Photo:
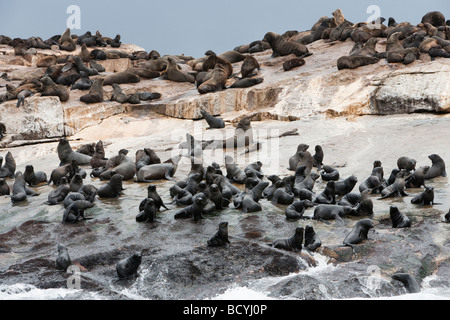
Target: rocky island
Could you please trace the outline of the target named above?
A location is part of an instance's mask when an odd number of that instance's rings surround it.
[[[450,286],[449,185],[445,170],[435,162],[435,154],[445,163],[450,157],[448,145],[450,100],[450,28],[440,12],[427,13],[419,23],[378,20],[371,23],[347,21],[339,9],[322,18],[308,31],[288,31],[282,35],[262,32],[262,38],[219,54],[207,52],[204,57],[166,56],[99,34],[71,35],[69,30],[51,39],[13,39],[0,35],[0,121],[4,126],[0,148],[2,184],[9,188],[0,199],[0,278],[5,285],[28,284],[40,289],[66,288],[73,274],[65,272],[69,264],[77,268],[82,291],[74,295],[78,299],[211,299],[234,286],[257,288],[257,280],[273,279],[262,289],[275,299],[334,299],[390,297],[412,292],[412,288],[448,290]],[[48,181],[35,184],[24,180],[29,168],[46,174]],[[59,247],[65,246],[71,262],[61,269],[55,263]],[[130,278],[120,276],[118,264],[138,264]],[[210,129],[206,114],[224,120],[225,127]],[[149,186],[154,186],[166,207],[156,208]],[[68,169],[65,183],[50,178],[65,165]],[[219,225],[226,230],[228,240],[216,247]],[[430,203],[415,200],[431,187],[434,195]],[[114,175],[121,176],[118,193],[103,190],[114,184]],[[51,205],[52,196],[65,188],[67,197]],[[306,205],[296,207],[296,219],[288,219],[287,212],[300,200]],[[324,206],[331,206],[341,214],[324,215]],[[91,159],[83,164],[78,154],[85,154]],[[367,219],[370,226],[364,233],[360,228]],[[407,227],[397,228],[399,220],[408,221]],[[154,175],[168,166],[170,174]],[[77,163],[65,158],[75,152]],[[19,190],[26,199],[14,201]],[[77,202],[80,192],[88,204]],[[339,175],[332,179],[324,174],[333,172]],[[92,157],[105,162],[95,166]],[[220,190],[219,204],[213,195]],[[432,178],[425,172],[438,171]],[[291,158],[299,158],[292,168]],[[294,239],[302,244],[293,248]],[[81,186],[74,181],[79,174]],[[194,215],[179,219],[188,212]]]

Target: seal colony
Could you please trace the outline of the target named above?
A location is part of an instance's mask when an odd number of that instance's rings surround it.
[[[312,156],[307,145],[301,144],[297,147],[295,156],[287,164],[294,173],[285,177],[266,177],[263,172],[263,163],[257,162],[240,169],[231,157],[224,160],[225,166],[196,162],[198,153],[188,154],[192,161],[191,171],[185,179],[175,176],[180,156],[151,164],[151,150],[144,151],[142,159],[148,155],[149,159],[143,166],[140,158],[134,161],[127,156],[130,150],[121,150],[118,155],[111,155],[107,159],[101,140],[96,144],[95,155],[86,155],[72,149],[66,139],[61,139],[57,152],[60,162],[51,173],[36,171],[35,175],[30,174],[30,187],[46,181],[49,176],[49,204],[64,204],[61,214],[63,223],[79,223],[89,218],[85,216],[94,205],[101,206],[103,199],[117,199],[123,190],[122,181],[136,179],[136,183],[152,183],[166,179],[173,183],[173,209],[162,204],[156,205],[159,197],[155,188],[151,189],[136,213],[136,223],[154,223],[160,214],[173,214],[173,218],[183,223],[187,220],[198,221],[209,215],[218,214],[226,208],[233,208],[245,214],[262,212],[261,199],[267,199],[275,206],[286,206],[286,222],[313,219],[327,223],[331,218],[344,227],[350,215],[353,219],[361,219],[341,243],[355,248],[370,238],[370,231],[377,228],[370,219],[373,212],[362,208],[373,208],[373,202],[367,195],[369,190],[380,197],[374,201],[381,203],[388,197],[404,197],[410,184],[421,178],[423,183],[415,184],[414,188],[426,187],[423,180],[446,178],[445,161],[436,154],[431,155],[428,173],[417,172],[415,160],[399,155],[398,168],[392,168],[393,178],[385,179],[376,168],[381,168],[381,161],[376,161],[371,176],[359,186],[360,194],[351,194],[358,185],[357,176],[341,177],[337,169],[326,163],[326,149],[316,145],[316,156]],[[259,44],[249,47],[247,54],[258,45],[262,51],[272,49],[275,57],[293,54],[304,60],[286,64],[283,69],[287,72],[308,62],[310,53],[304,43],[318,39],[336,39],[340,41],[350,38],[363,46],[351,53],[345,67],[360,67],[370,63],[377,63],[381,58],[375,57],[373,36],[381,37],[388,36],[388,44],[395,44],[403,37],[424,35],[424,39],[438,39],[422,33],[427,30],[427,21],[419,26],[406,26],[405,34],[394,27],[381,28],[377,33],[363,24],[352,25],[336,12],[334,18],[323,19],[319,27],[313,27],[314,37],[301,38],[295,43],[283,36],[269,32]],[[183,81],[190,85],[198,85],[200,95],[227,88],[227,83],[234,80],[233,68],[231,64],[243,58],[235,54],[211,55],[195,64],[178,57],[155,57],[140,53],[146,62],[140,62],[139,68],[159,72],[170,81]],[[69,56],[59,67],[48,66],[44,77],[32,79],[28,88],[38,91],[49,87],[61,100],[66,99],[66,86],[73,85],[81,78],[98,77],[100,72],[81,64],[78,58]],[[114,88],[114,100],[125,103],[130,102],[130,97],[121,91],[119,84],[139,82],[139,76],[132,70],[109,77],[97,78],[91,86],[83,102],[102,101],[104,80]],[[322,246],[319,235],[309,226],[293,228],[294,237],[273,240],[272,245],[275,249],[301,251],[304,246],[311,252]],[[22,202],[30,195],[36,195],[26,184],[21,172],[17,171],[11,152],[6,157],[7,163],[1,168],[2,178],[14,182],[11,199],[13,203]],[[231,139],[231,143],[224,141],[206,144],[231,148],[248,147],[252,138],[249,118],[242,121],[241,132]],[[141,262],[140,253],[131,258],[117,262],[117,272],[120,278],[135,275]],[[230,244],[226,221],[219,228],[219,232],[205,244],[212,248]],[[415,228],[405,214],[391,209],[393,228]],[[105,183],[98,189],[82,184],[83,168],[88,169],[91,164],[91,175]],[[104,58],[121,57],[120,51],[93,51],[90,58],[100,61]],[[402,63],[413,59],[417,50],[405,51],[398,48],[385,50],[402,56]],[[1,97],[2,101],[14,100],[23,92],[16,88],[8,88],[8,92]],[[204,111],[203,116],[212,128],[223,128],[223,123]],[[434,58],[448,49],[439,42],[426,52]],[[60,49],[72,52],[74,41],[70,41],[66,29]],[[85,48],[102,42],[101,37],[87,37],[82,42]],[[201,65],[200,71],[185,75],[178,66],[185,63],[197,71],[197,64]],[[195,139],[191,139],[188,147],[193,147],[191,151],[203,151],[203,140],[198,150]],[[315,182],[320,178],[328,183],[322,191],[316,188]],[[433,206],[433,201],[419,201],[423,205]],[[15,47],[30,49],[31,45],[20,46]],[[338,62],[338,69],[345,65]],[[362,44],[365,35],[369,38]]]

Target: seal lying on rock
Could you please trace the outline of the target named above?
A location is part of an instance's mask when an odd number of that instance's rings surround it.
[[[273,51],[273,57],[285,56],[287,55],[294,54],[299,57],[302,58],[309,56],[310,54],[307,47],[300,43],[286,40],[280,35],[273,32],[269,32],[265,34],[265,35],[262,41],[269,43]]]

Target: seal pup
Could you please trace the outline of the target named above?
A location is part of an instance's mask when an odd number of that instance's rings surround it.
[[[77,173],[77,174],[74,175],[69,184],[70,186],[70,191],[73,192],[77,192],[84,186],[83,181],[83,179],[81,175]]]
[[[80,97],[80,101],[81,101],[87,104],[103,102],[103,87],[104,79],[100,78],[99,78],[95,80],[94,81],[89,91],[89,93]]]
[[[225,123],[222,119],[215,117],[214,117],[206,111],[204,110],[200,110],[200,112],[203,117],[208,124],[209,125],[209,129],[221,129],[225,128]]]
[[[156,209],[154,200],[152,198],[148,198],[142,201],[140,208],[139,207],[140,212],[136,217],[136,221],[139,222],[154,222],[156,219],[156,215],[157,209]]]
[[[322,146],[318,145],[316,146],[315,147],[315,153],[313,156],[313,166],[317,168],[320,171],[323,165],[324,156],[324,152]]]
[[[220,222],[218,231],[212,238],[207,241],[207,246],[210,247],[221,247],[230,244],[230,242],[228,236],[228,222]]]
[[[286,218],[289,221],[296,221],[303,218],[304,212],[305,214],[306,209],[314,207],[314,204],[309,200],[303,200],[301,201],[296,201],[292,204],[286,208],[285,212]]]
[[[79,165],[86,165],[90,164],[92,157],[75,151],[72,149],[68,140],[64,138],[60,139],[57,147],[57,151],[60,162],[60,167],[69,163],[73,160],[76,160]]]
[[[351,231],[346,237],[343,242],[344,245],[352,247],[354,250],[354,245],[362,243],[363,241],[368,239],[368,233],[370,229],[374,227],[373,222],[369,219],[365,219],[358,221],[354,227]]]
[[[24,174],[24,178],[28,185],[32,187],[38,186],[38,185],[42,183],[47,182],[47,176],[45,172],[39,172],[41,171],[36,172],[34,171],[34,167],[31,165],[27,165]]]
[[[424,177],[426,180],[433,179],[440,176],[445,177],[447,176],[445,167],[445,163],[443,159],[438,155],[437,154],[433,154],[428,157],[432,162],[432,165]]]
[[[421,291],[419,286],[415,278],[409,274],[403,273],[397,273],[392,276],[392,279],[402,282],[409,294],[410,293],[418,293]]]
[[[99,188],[97,193],[100,199],[101,198],[116,198],[120,196],[120,192],[124,190],[122,186],[122,184],[123,176],[119,174],[115,174],[108,183]]]
[[[313,226],[309,225],[307,225],[305,229],[305,233],[304,236],[305,240],[304,245],[306,250],[310,252],[313,252],[317,250],[322,244],[319,238],[314,230]]]
[[[173,200],[172,204],[175,203],[180,206],[185,206],[192,205],[193,203],[193,196],[191,193],[177,185],[175,185],[170,188],[170,192],[172,196]]]
[[[281,249],[289,251],[301,252],[303,247],[304,233],[304,228],[300,226],[296,228],[295,233],[292,237],[285,239],[278,239],[274,241],[269,245],[273,247],[274,248]]]
[[[373,191],[371,189],[367,189],[362,192],[361,193],[361,199],[358,205],[357,206],[356,211],[358,215],[368,216],[372,218],[374,213],[373,210],[374,205],[370,195]]]
[[[283,70],[286,71],[286,72],[298,67],[302,66],[306,64],[305,60],[302,58],[293,58],[295,59],[291,59],[283,63]]]
[[[407,228],[411,227],[411,222],[409,218],[406,215],[399,211],[399,209],[395,206],[391,206],[390,209],[390,217],[392,224],[392,228]]]
[[[0,169],[0,178],[13,178],[16,170],[16,163],[14,158],[11,152],[10,151],[6,154],[5,159],[5,163]]]
[[[56,264],[57,269],[64,271],[65,271],[69,268],[68,267],[72,265],[72,262],[68,252],[68,250],[64,245],[60,244],[58,244],[58,254],[55,262]]]
[[[70,94],[69,90],[63,85],[59,84],[56,84],[49,76],[45,76],[40,79],[41,84],[42,82],[41,96],[58,96],[61,102],[65,102],[69,100]]]
[[[360,56],[343,56],[339,58],[337,62],[337,66],[338,70],[350,69],[354,69],[372,64],[379,63],[380,59],[376,57]]]
[[[226,176],[231,182],[235,182],[240,184],[244,184],[246,179],[247,179],[247,176],[244,171],[238,167],[231,156],[226,156],[225,158],[225,162],[227,174]]]
[[[134,253],[131,257],[121,260],[116,264],[116,270],[117,274],[120,279],[124,279],[133,277],[137,275],[138,269],[142,261],[142,257],[141,253]]]
[[[420,205],[424,206],[425,205],[433,205],[434,203],[434,188],[430,186],[427,186],[424,191],[411,199],[411,203]]]
[[[262,206],[257,202],[254,199],[253,191],[251,190],[246,190],[246,191],[242,200],[242,205],[241,203],[242,208],[242,212],[245,213],[257,212],[262,211]]]

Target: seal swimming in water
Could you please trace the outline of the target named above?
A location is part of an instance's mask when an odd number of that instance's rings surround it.
[[[399,209],[395,206],[391,206],[390,209],[390,217],[392,224],[392,228],[407,228],[411,227],[411,222],[409,218],[406,215],[399,211]]]
[[[300,226],[296,228],[295,233],[292,237],[285,239],[278,239],[273,242],[269,245],[275,248],[280,249],[299,252],[302,251],[303,246],[304,234],[304,228]]]
[[[73,160],[76,160],[79,165],[86,165],[90,164],[92,157],[87,155],[83,154],[77,152],[72,149],[68,140],[64,138],[63,138],[58,141],[60,142],[59,143],[57,149],[59,159],[61,163],[60,164],[61,166],[69,163]]]
[[[409,294],[410,293],[418,293],[421,291],[416,279],[409,274],[403,273],[397,273],[392,276],[392,279],[402,282]]]
[[[58,244],[58,253],[55,263],[56,261],[56,265],[57,269],[64,271],[65,271],[69,268],[68,267],[72,265],[72,262],[68,252],[68,250],[64,245],[60,244]]]
[[[116,270],[117,274],[120,279],[124,279],[133,277],[137,274],[138,270],[139,267],[142,261],[142,257],[141,253],[134,253],[131,257],[121,260],[116,264]]]
[[[228,222],[221,222],[219,225],[219,229],[217,233],[210,239],[207,242],[207,246],[210,247],[221,247],[231,243],[230,242],[228,238]]]
[[[351,231],[346,237],[343,242],[344,245],[353,247],[354,249],[354,245],[362,243],[363,241],[368,239],[368,233],[370,229],[374,226],[372,221],[369,219],[364,219],[359,221],[358,221],[355,226]]]

